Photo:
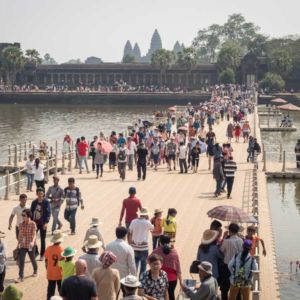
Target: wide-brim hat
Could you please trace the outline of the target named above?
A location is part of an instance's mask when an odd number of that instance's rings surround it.
[[[149,216],[149,212],[148,212],[147,208],[142,208],[139,213],[139,216]]]
[[[212,264],[206,261],[204,261],[198,265],[199,270],[201,270],[208,274],[212,275]]]
[[[84,243],[84,247],[85,247],[89,249],[93,249],[100,248],[102,246],[102,242],[97,239],[99,238],[95,235],[90,235],[86,241]]]
[[[154,214],[161,213],[164,211],[161,209],[155,209],[154,212]]]
[[[206,245],[210,244],[216,240],[219,234],[219,232],[217,231],[208,229],[203,232],[203,235],[201,240],[201,244]]]
[[[90,224],[91,228],[93,226],[97,226],[104,223],[101,222],[101,220],[100,222],[98,218],[92,218],[92,220]]]
[[[65,258],[75,256],[75,255],[77,251],[73,248],[69,246],[68,247],[64,249],[64,250],[61,254],[61,256]]]
[[[135,276],[131,275],[127,275],[127,276],[121,279],[120,281],[122,285],[129,287],[136,288],[140,286],[141,284],[139,280]]]
[[[56,244],[54,243],[59,243],[63,242],[64,238],[64,237],[63,233],[59,230],[56,230],[53,232],[53,236],[51,237],[50,242]]]

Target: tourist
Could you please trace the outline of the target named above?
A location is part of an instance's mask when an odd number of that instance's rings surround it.
[[[117,144],[117,139],[116,134],[113,130],[109,139],[109,143],[111,144],[112,148],[112,149],[109,154],[109,169],[114,171],[115,170],[116,162],[116,155],[118,147]]]
[[[91,276],[93,272],[96,268],[100,266],[100,265],[99,257],[100,259],[99,251],[101,246],[102,248],[102,243],[99,241],[97,236],[95,235],[90,235],[86,241],[84,243],[84,248],[87,249],[86,253],[78,258],[86,261],[87,267],[87,271],[86,275],[91,278]]]
[[[61,221],[59,219],[59,214],[61,206],[64,200],[64,193],[63,189],[59,186],[59,180],[60,180],[58,176],[53,176],[53,186],[50,186],[46,194],[46,199],[50,200],[51,209],[51,213],[53,218],[52,229],[52,233],[57,229],[61,229],[63,225]]]
[[[16,234],[16,238],[18,239],[19,229],[19,225],[23,222],[23,218],[22,216],[23,210],[27,208],[28,210],[29,206],[26,204],[27,200],[27,195],[25,194],[21,194],[19,197],[19,205],[18,205],[15,207],[13,209],[10,216],[9,221],[8,229],[11,230],[12,226],[12,221],[13,223],[14,216],[16,216],[16,226],[15,230]]]
[[[191,160],[193,173],[197,173],[199,164],[200,157],[201,151],[200,144],[198,140],[193,148],[192,147],[191,154]]]
[[[5,234],[1,232],[0,233],[0,298],[1,296],[1,295],[4,290],[4,283],[6,272],[6,261],[7,259],[6,254],[6,246],[4,242],[3,243],[3,238],[5,238]]]
[[[175,139],[174,135],[172,136],[171,137],[169,143],[166,144],[166,153],[168,160],[168,170],[171,171],[172,169],[172,160],[173,162],[173,166],[174,172],[176,169],[176,162],[177,144],[175,143]],[[176,133],[175,134],[176,136]]]
[[[220,250],[220,249],[219,245],[217,245],[219,233],[218,231],[208,229],[204,231],[202,238],[201,243],[199,246],[197,254],[197,260],[200,262],[206,261],[212,264],[212,274],[215,279],[218,280],[219,276],[219,261],[223,259],[223,254]]]
[[[38,188],[36,193],[38,198],[34,200],[31,204],[31,208],[30,208],[32,216],[32,220],[36,223],[37,233],[39,230],[40,234],[41,247],[40,250],[40,260],[42,261],[44,260],[44,256],[46,244],[46,239],[47,227],[50,219],[51,213],[51,209],[49,201],[45,198],[44,190],[42,188]]]
[[[44,191],[45,193],[45,184],[44,169],[44,165],[41,163],[39,158],[36,158],[34,162],[32,171],[34,172],[34,180],[36,184],[36,188],[42,188]]]
[[[136,197],[136,188],[134,187],[130,187],[129,190],[129,197],[123,200],[122,209],[120,215],[119,222],[119,226],[121,226],[123,218],[125,212],[125,220],[126,228],[128,229],[132,220],[136,219],[138,215],[137,214],[138,210],[142,210],[142,205],[140,200]]]
[[[103,237],[99,229],[99,225],[103,223],[101,222],[100,222],[98,218],[92,218],[92,222],[90,223],[90,227],[86,232],[84,240],[84,242],[87,241],[90,235],[96,235],[99,242],[100,241],[102,244],[102,248],[105,249],[105,245]]]
[[[72,144],[72,140],[69,133],[66,133],[66,134],[63,141],[62,152],[63,155],[69,154],[71,152]]]
[[[239,142],[239,138],[241,134],[241,127],[239,123],[236,123],[234,127],[234,131],[235,141],[238,142]]]
[[[206,138],[207,132],[205,129],[205,125],[201,125],[201,129],[200,129],[199,133],[198,137],[199,135],[200,140],[204,142]]]
[[[5,289],[2,295],[1,296],[1,300],[21,300],[23,298],[23,294],[16,286],[12,285],[8,285]]]
[[[157,167],[159,163],[160,155],[160,144],[158,142],[158,138],[156,137],[154,137],[154,140],[150,147],[151,155],[151,160],[154,164],[154,170],[156,170],[157,172]]]
[[[260,143],[258,143],[256,138],[254,138],[254,143],[253,145],[252,156],[254,159],[255,155],[259,155],[261,152],[261,148],[259,144]]]
[[[77,138],[75,146],[75,157],[76,161],[75,165],[75,169],[78,169],[79,167],[79,150],[78,146],[80,142],[80,138]]]
[[[125,146],[126,142],[126,141],[124,137],[123,133],[119,133],[118,140],[117,138],[117,143],[118,147],[120,147],[124,144]]]
[[[229,235],[225,238],[224,239],[221,245],[220,249],[224,255],[224,268],[222,268],[222,273],[220,274],[220,278],[219,282],[222,298],[222,300],[227,300],[228,298],[228,293],[230,286],[230,280],[229,282],[230,273],[228,267],[228,265],[232,258],[238,253],[242,251],[243,247],[243,241],[238,235],[239,231],[239,227],[236,223],[231,223],[228,228],[229,230]]]
[[[213,220],[210,225],[210,230],[214,230],[218,232],[217,243],[218,244],[220,244],[222,240],[222,223],[217,220]]]
[[[294,152],[295,150],[296,158],[296,167],[299,168],[300,168],[300,139],[298,139],[296,144],[295,147]]]
[[[104,251],[100,257],[100,266],[95,269],[92,274],[92,277],[96,284],[97,294],[99,300],[113,300],[117,299],[118,292],[120,288],[120,279],[118,270],[111,268],[112,264],[116,262],[117,258],[113,253],[108,251]]]
[[[163,217],[162,225],[163,231],[163,235],[169,236],[171,240],[172,241],[174,242],[175,240],[177,228],[177,224],[176,220],[177,210],[174,208],[169,208],[168,211],[167,215],[164,219]]]
[[[87,267],[85,260],[78,260],[75,265],[76,269],[76,275],[69,277],[63,281],[60,293],[63,298],[69,300],[98,300],[97,295],[96,286],[93,280],[89,279],[86,275],[86,271]]]
[[[33,276],[36,277],[38,268],[35,257],[36,253],[36,229],[37,231],[36,223],[31,220],[32,215],[30,209],[24,209],[22,213],[23,222],[19,225],[19,229],[18,244],[17,248],[19,248],[18,262],[19,268],[19,277],[16,281],[16,283],[23,282],[24,280],[24,269],[26,253],[28,253],[31,263],[33,267]]]
[[[137,149],[136,155],[137,165],[138,180],[141,180],[141,177],[144,181],[146,179],[147,161],[148,151],[143,141],[141,141]]]
[[[168,290],[169,300],[175,300],[175,290],[177,285],[177,281],[178,279],[181,284],[182,280],[181,275],[181,270],[179,258],[178,254],[176,250],[173,245],[172,247],[170,244],[171,240],[168,236],[161,235],[160,238],[160,247],[159,247],[154,250],[152,254],[156,254],[159,255],[162,259],[162,267],[161,269],[166,272],[168,280]]]
[[[138,296],[136,293],[138,288],[141,284],[138,280],[136,276],[130,274],[120,280],[121,285],[121,289],[124,290],[124,298],[120,299],[123,300],[145,300],[145,298],[143,297]]]
[[[246,240],[250,240],[252,242],[250,252],[251,257],[256,255],[256,246],[257,248],[260,241],[263,249],[262,253],[265,257],[267,253],[266,254],[265,244],[263,240],[263,239],[256,235],[257,228],[254,226],[252,225],[247,227],[247,234],[245,237]]]
[[[78,152],[79,158],[79,174],[82,174],[82,168],[83,168],[82,164],[84,161],[86,169],[88,174],[89,172],[87,161],[87,151],[89,147],[88,143],[86,141],[84,136],[83,135],[80,139],[80,141],[77,145]]]
[[[251,161],[250,160],[250,158],[252,162],[253,161],[253,157],[254,149],[253,151],[254,145],[254,139],[251,135],[248,140],[248,146],[247,150],[248,154],[247,158],[247,162]]]
[[[216,141],[216,136],[214,132],[213,131],[212,127],[209,127],[209,131],[206,136],[207,151],[208,161],[209,166],[208,170],[211,170],[211,163],[212,159],[214,156],[214,145]]]
[[[258,266],[256,261],[254,257],[250,255],[250,251],[252,243],[250,240],[245,240],[243,243],[243,247],[242,251],[234,256],[230,261],[228,265],[231,274],[230,279],[231,284],[229,294],[229,300],[236,300],[239,293],[241,294],[243,300],[250,300],[250,294],[252,282],[252,272],[258,270]]]
[[[215,158],[214,161],[213,172],[213,176],[216,182],[216,188],[214,194],[215,197],[217,197],[221,194],[222,184],[224,179],[225,179],[223,170],[221,160],[220,158]]]
[[[69,186],[64,189],[64,197],[66,201],[66,205],[64,213],[64,217],[70,224],[71,235],[75,235],[76,233],[76,216],[77,208],[80,206],[83,211],[84,208],[83,201],[81,197],[81,193],[78,187],[75,186],[75,180],[73,177],[69,177],[71,178],[68,178],[68,185]]]
[[[154,228],[152,232],[152,238],[153,246],[153,250],[156,249],[159,243],[160,236],[162,235],[162,212],[164,212],[160,209],[155,209],[154,214],[150,221],[152,225],[153,223]]]
[[[232,123],[230,122],[227,127],[226,133],[227,139],[228,137],[228,142],[231,143],[231,139],[233,138],[233,134],[234,128]]]
[[[69,277],[74,275],[75,273],[75,264],[73,261],[73,259],[77,251],[73,248],[69,246],[68,245],[61,253],[62,260],[60,260],[58,264],[62,271],[62,280],[64,280]]]
[[[105,155],[104,150],[101,143],[99,142],[98,141],[97,145],[93,146],[95,147],[94,152],[93,163],[95,169],[95,165],[96,167],[96,179],[100,178],[99,177],[99,171],[100,173],[100,177],[104,176],[103,175],[104,156]],[[94,169],[92,170],[94,171]]]
[[[130,135],[127,139],[128,155],[128,169],[132,171],[133,169],[133,165],[135,157],[136,152],[137,150],[137,146],[135,142],[133,140],[131,136]]]
[[[187,164],[186,160],[187,152],[187,148],[184,143],[185,142],[180,142],[180,144],[178,150],[179,165],[180,169],[180,173],[182,174],[184,173],[182,172],[187,173]]]
[[[26,171],[27,183],[27,192],[32,191],[32,187],[34,178],[34,172],[33,168],[34,160],[34,155],[30,153],[29,158],[26,162],[25,167]]]
[[[183,283],[182,282],[182,287],[183,291],[188,298],[195,300],[206,300],[217,299],[216,295],[217,293],[217,284],[216,280],[213,276],[212,269],[212,264],[208,262],[204,261],[203,262],[199,264],[198,269],[199,267],[199,275],[201,284],[199,288],[194,291],[188,287]]]
[[[89,149],[90,149],[89,152],[89,156],[93,157],[92,158],[92,171],[95,171],[95,162],[96,150],[96,146],[95,144],[98,138],[99,137],[95,136],[93,137],[93,141],[90,142]]]
[[[130,244],[134,250],[135,256],[136,269],[138,270],[140,264],[140,274],[146,271],[146,262],[148,255],[148,251],[149,247],[148,242],[148,237],[150,232],[153,231],[154,227],[148,219],[149,218],[149,214],[146,208],[142,208],[139,213],[139,217],[132,221],[129,227],[129,238]]]
[[[243,136],[244,140],[244,144],[246,142],[248,142],[249,136],[251,131],[249,123],[249,121],[245,121],[242,127]]]
[[[51,240],[52,245],[47,247],[46,251],[45,252],[45,261],[47,273],[48,286],[47,291],[47,300],[50,300],[51,297],[55,295],[55,290],[57,285],[57,287],[58,293],[61,287],[62,277],[62,271],[58,264],[58,262],[62,259],[61,254],[63,251],[63,246],[62,248],[61,244],[63,241],[63,235],[61,231],[57,230],[53,232],[53,236]]]
[[[150,270],[146,271],[140,275],[140,280],[141,284],[138,290],[138,295],[145,297],[146,299],[169,300],[168,293],[168,283],[167,274],[161,270],[162,265],[162,261],[161,257],[156,254],[152,254],[148,259],[148,262],[150,266]]]
[[[235,173],[237,169],[237,165],[232,156],[229,156],[228,160],[225,160],[224,165],[224,170],[225,178],[227,185],[227,199],[231,199],[231,194],[233,186]]]
[[[127,157],[129,152],[127,148],[126,147],[125,142],[123,143],[121,143],[120,146],[117,151],[117,155],[118,169],[119,174],[122,181],[126,180],[125,179],[126,173]]]

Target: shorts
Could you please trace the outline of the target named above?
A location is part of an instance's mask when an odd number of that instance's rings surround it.
[[[249,132],[243,132],[243,138],[248,138],[249,136]]]
[[[159,162],[159,154],[152,154],[152,158],[154,162],[154,164],[158,164]]]
[[[171,160],[175,161],[176,156],[174,155],[176,154],[169,154],[168,157],[169,162]]]

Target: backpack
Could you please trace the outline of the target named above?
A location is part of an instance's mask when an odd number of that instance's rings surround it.
[[[234,284],[234,286],[239,287],[243,287],[248,285],[250,281],[250,279],[252,275],[252,270],[254,261],[254,257],[250,256],[240,265],[237,274],[236,273],[236,260],[238,256],[238,254],[235,255],[235,256],[233,268],[234,272],[233,271],[234,276],[233,280]],[[248,278],[245,277],[245,267],[246,263],[251,259],[250,272]]]
[[[118,160],[123,161],[127,160],[126,159],[126,149],[124,150],[120,150],[118,156]]]

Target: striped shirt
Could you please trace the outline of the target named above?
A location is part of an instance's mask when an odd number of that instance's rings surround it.
[[[226,177],[234,177],[234,174],[237,169],[237,166],[235,161],[231,160],[227,160],[226,162],[225,160],[224,167],[224,172]]]

